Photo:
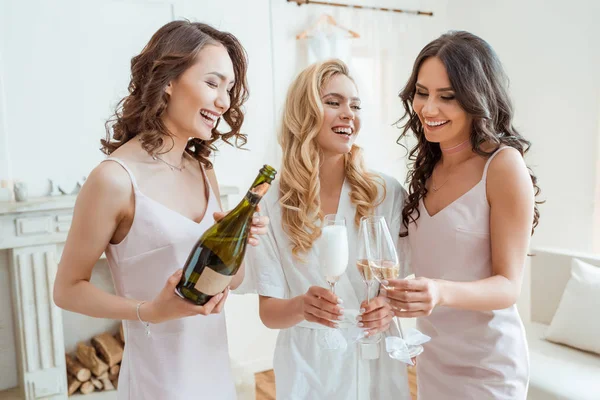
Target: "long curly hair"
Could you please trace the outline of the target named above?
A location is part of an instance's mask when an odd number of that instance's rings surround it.
[[[282,207],[282,224],[292,244],[292,251],[295,257],[300,258],[300,254],[310,250],[314,242],[321,234],[320,223],[324,218],[320,202],[320,187],[319,170],[322,158],[322,153],[317,143],[316,138],[322,126],[324,118],[324,108],[321,98],[321,89],[335,76],[341,74],[351,79],[347,66],[341,60],[333,59],[323,62],[313,64],[300,73],[288,90],[279,137],[283,155],[279,187],[279,202]],[[345,166],[346,178],[351,188],[350,197],[352,202],[356,207],[355,222],[358,226],[361,217],[371,215],[376,207],[385,197],[385,183],[378,175],[367,172],[360,147],[353,145],[350,152],[345,155]],[[382,187],[383,196],[378,198],[378,186]]]
[[[508,79],[495,52],[486,41],[470,33],[462,31],[454,31],[445,34],[426,45],[417,57],[409,80],[399,95],[405,108],[405,113],[398,123],[406,119],[405,125],[400,126],[403,130],[398,143],[411,131],[415,134],[418,143],[410,150],[409,157],[411,164],[408,175],[409,187],[409,195],[402,212],[403,225],[407,228],[410,222],[415,222],[420,216],[418,205],[420,200],[427,195],[426,181],[431,177],[434,167],[441,157],[440,144],[427,141],[422,125],[417,114],[412,107],[419,70],[424,61],[431,57],[438,57],[444,65],[457,100],[466,113],[473,117],[470,138],[471,145],[476,153],[487,158],[495,151],[487,152],[480,147],[487,142],[498,146],[505,145],[517,149],[522,156],[529,150],[531,143],[523,138],[513,125],[514,112],[508,89]],[[538,223],[540,214],[537,205],[543,203],[535,200],[532,235]],[[535,196],[539,195],[540,189],[533,171],[529,169]]]
[[[236,37],[229,33],[220,31],[206,24],[184,20],[168,22],[155,33],[139,55],[131,59],[131,78],[128,88],[128,94],[118,104],[114,114],[106,123],[106,138],[101,140],[101,150],[108,155],[133,138],[139,135],[143,148],[151,155],[162,149],[166,138],[173,140],[161,117],[167,108],[168,96],[164,90],[168,83],[178,78],[195,63],[199,53],[205,46],[221,44],[226,48],[233,64],[235,76],[235,82],[230,95],[230,107],[222,116],[231,130],[224,133],[219,132],[218,125],[213,128],[211,140],[190,139],[186,148],[187,153],[207,168],[213,168],[209,158],[211,152],[216,150],[214,143],[219,140],[241,148],[247,141],[246,135],[240,132],[244,117],[241,107],[248,97],[248,91],[246,78],[247,66],[247,56],[245,50]]]

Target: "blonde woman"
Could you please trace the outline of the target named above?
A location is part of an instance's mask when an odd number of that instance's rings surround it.
[[[358,222],[362,216],[380,215],[385,217],[395,238],[400,236],[401,215],[397,211],[403,208],[405,192],[399,183],[391,177],[366,171],[360,147],[353,144],[360,130],[360,102],[356,86],[344,64],[337,59],[311,65],[300,73],[289,89],[279,139],[283,154],[280,176],[262,202],[262,214],[270,217],[271,223],[264,241],[257,247],[249,250],[247,257],[248,280],[252,280],[260,297],[260,318],[267,327],[280,330],[274,357],[277,399],[348,400],[357,399],[357,390],[368,393],[370,399],[409,399],[405,364],[390,358],[384,350],[384,340],[370,347],[375,353],[365,357],[365,352],[357,352],[360,345],[351,336],[357,331],[372,335],[389,329],[393,311],[383,297],[376,297],[366,305],[363,283],[355,265]],[[336,294],[331,293],[319,269],[316,243],[320,236],[324,215],[336,213],[345,217],[348,230],[349,250],[349,267],[336,286]],[[323,348],[323,340],[335,326],[346,339],[345,346],[334,350]]]

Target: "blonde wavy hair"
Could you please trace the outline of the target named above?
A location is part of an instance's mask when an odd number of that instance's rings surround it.
[[[283,153],[279,187],[279,202],[282,207],[282,224],[292,244],[292,252],[296,258],[310,250],[314,242],[321,234],[320,223],[324,218],[320,202],[320,188],[319,169],[322,157],[322,153],[317,143],[316,138],[322,126],[324,117],[324,108],[321,98],[321,91],[331,78],[340,74],[345,75],[354,82],[345,64],[341,60],[333,59],[327,61],[313,64],[301,72],[289,88],[284,108],[282,123],[279,133],[279,142]],[[346,178],[351,187],[350,198],[356,209],[354,222],[357,226],[362,217],[372,215],[375,209],[385,198],[386,189],[383,179],[378,175],[367,172],[360,147],[353,145],[350,152],[345,155],[345,166]],[[378,186],[382,187],[383,196],[378,199]]]

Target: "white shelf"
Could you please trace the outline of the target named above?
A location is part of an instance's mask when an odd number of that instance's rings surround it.
[[[103,391],[93,392],[89,394],[85,395],[79,393],[69,397],[69,399],[84,400],[117,400],[117,390],[112,390],[110,391]]]
[[[103,391],[93,392],[87,395],[79,393],[69,397],[69,399],[82,400],[117,400],[117,390],[112,390],[110,391]],[[14,388],[4,391],[0,391],[0,400],[23,400],[24,398],[21,393],[19,388]]]

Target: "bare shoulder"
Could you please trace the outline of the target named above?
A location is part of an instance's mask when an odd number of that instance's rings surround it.
[[[91,200],[95,203],[99,201],[110,203],[111,207],[126,208],[129,204],[133,190],[131,180],[128,173],[122,166],[115,162],[110,161],[106,161],[101,163],[91,172],[82,189],[80,196],[84,202]]]
[[[488,168],[488,179],[495,179],[499,178],[504,179],[515,177],[524,173],[528,174],[526,165],[524,161],[523,157],[517,149],[510,147],[508,147],[503,150],[498,152],[491,162]]]
[[[517,193],[528,197],[529,193],[533,194],[533,188],[529,172],[523,157],[517,149],[510,147],[499,152],[492,160],[488,168],[487,177],[487,186],[488,198],[492,200],[497,197],[513,196]]]
[[[91,173],[87,179],[85,184],[89,184],[100,190],[108,190],[117,196],[119,193],[128,194],[132,192],[132,184],[131,179],[127,171],[121,165],[116,162],[106,161],[99,164]]]

